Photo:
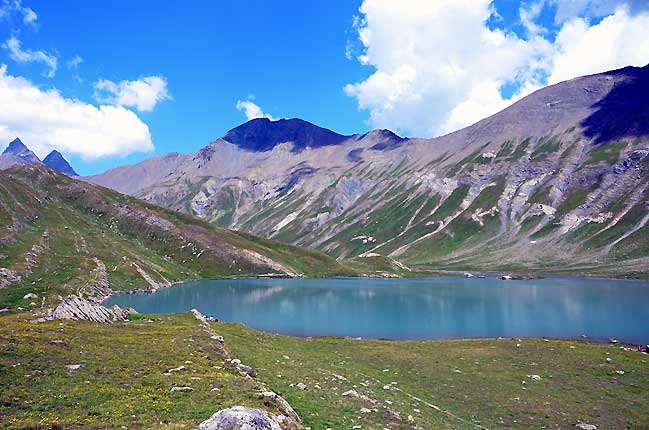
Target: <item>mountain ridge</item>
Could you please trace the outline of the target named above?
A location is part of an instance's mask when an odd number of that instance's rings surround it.
[[[647,102],[636,92],[649,86],[649,67],[627,68],[573,79],[538,90],[501,111],[457,132],[430,139],[402,138],[384,130],[349,136],[334,145],[298,145],[297,151],[290,141],[254,147],[265,151],[253,151],[222,138],[166,167],[163,177],[130,192],[153,203],[192,214],[225,227],[247,231],[290,243],[314,247],[343,260],[377,253],[417,267],[544,270],[561,268],[588,271],[641,271],[649,250],[643,235],[647,230],[646,179],[649,127]],[[103,175],[88,179],[118,188],[120,182],[102,181]]]

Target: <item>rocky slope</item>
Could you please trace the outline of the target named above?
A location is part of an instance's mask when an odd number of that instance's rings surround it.
[[[217,225],[253,233],[289,243],[314,247],[341,259],[363,256],[387,256],[413,266],[432,268],[569,271],[608,274],[648,273],[649,260],[649,104],[646,99],[649,87],[649,67],[624,69],[579,78],[542,89],[499,113],[457,132],[434,139],[404,139],[384,129],[361,135],[341,136],[301,120],[254,120],[234,129],[193,155],[174,154],[89,178],[93,182],[129,192],[147,201],[192,214]]]
[[[0,308],[23,303],[23,297],[30,294],[58,303],[55,297],[73,295],[96,304],[116,290],[156,289],[178,280],[206,277],[241,276],[319,276],[351,273],[331,258],[319,252],[287,245],[246,234],[225,230],[192,217],[157,207],[107,189],[65,176],[41,164],[15,166],[0,173]],[[37,299],[33,306],[41,307],[45,304]]]

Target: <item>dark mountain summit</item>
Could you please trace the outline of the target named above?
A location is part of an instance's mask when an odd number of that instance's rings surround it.
[[[283,119],[272,121],[266,118],[257,118],[249,121],[229,131],[222,139],[250,151],[264,152],[272,150],[278,143],[293,142],[293,152],[299,152],[309,147],[313,148],[341,144],[347,137],[300,119]]]
[[[18,137],[10,143],[3,153],[3,155],[13,155],[19,157],[27,163],[37,163],[41,160],[26,146],[23,143]]]
[[[43,161],[44,164],[60,172],[70,176],[79,176],[76,172],[71,166],[67,160],[56,150],[54,150],[47,155]]]

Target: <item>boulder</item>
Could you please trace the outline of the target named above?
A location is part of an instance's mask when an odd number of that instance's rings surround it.
[[[207,420],[201,423],[198,428],[200,430],[281,430],[296,429],[300,427],[297,424],[288,418],[283,416],[276,416],[262,410],[240,406],[235,406],[230,408],[219,411]]]

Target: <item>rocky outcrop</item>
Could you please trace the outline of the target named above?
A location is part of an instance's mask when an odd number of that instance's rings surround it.
[[[278,416],[274,415],[262,410],[240,406],[236,406],[222,410],[216,413],[210,418],[199,425],[198,430],[296,430],[302,428],[299,424],[295,422],[288,417],[282,415]]]
[[[113,323],[119,321],[124,321],[128,320],[129,310],[125,310],[116,305],[110,308],[105,307],[96,303],[74,296],[68,296],[51,313],[47,319],[60,319],[83,320],[91,321],[101,323]]]

